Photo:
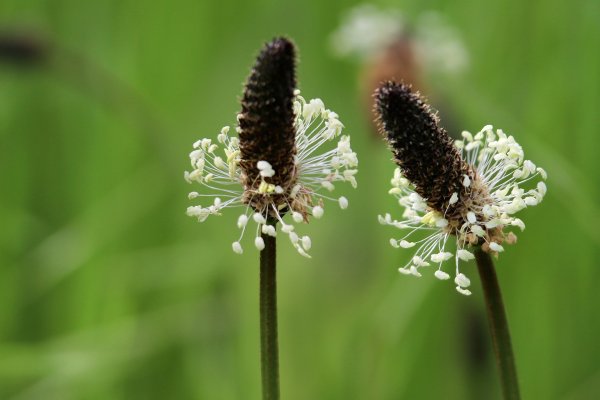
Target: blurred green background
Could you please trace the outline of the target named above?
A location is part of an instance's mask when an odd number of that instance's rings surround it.
[[[473,296],[466,298],[428,273],[419,280],[396,273],[412,253],[389,247],[390,228],[377,225],[377,213],[401,213],[387,189],[393,168],[386,145],[372,137],[357,94],[359,65],[332,57],[327,40],[352,2],[307,0],[301,2],[164,0],[159,1],[1,0],[0,27],[38,35],[52,44],[51,60],[37,68],[0,66],[0,399],[258,399],[260,395],[258,319],[258,253],[248,245],[242,257],[233,254],[229,244],[237,238],[236,212],[200,224],[185,216],[189,186],[182,180],[192,142],[204,136],[215,137],[222,125],[234,125],[243,82],[261,45],[276,35],[288,34],[300,48],[299,81],[305,98],[319,97],[341,116],[360,159],[359,190],[345,192],[351,204],[345,212],[329,206],[326,217],[303,229],[313,237],[312,260],[302,258],[286,243],[279,246],[280,361],[283,399],[499,399],[499,390],[475,264],[462,268],[473,280]],[[409,20],[427,10],[436,10],[459,30],[471,59],[469,71],[428,82],[451,104],[461,128],[476,131],[489,122],[516,136],[530,159],[548,170],[548,195],[543,204],[520,213],[528,227],[496,262],[508,310],[524,399],[600,399],[600,270],[597,264],[600,257],[600,132],[600,1],[521,1],[485,2],[407,1],[374,3],[400,9]]]

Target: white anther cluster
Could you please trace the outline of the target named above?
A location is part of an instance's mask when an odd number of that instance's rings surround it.
[[[357,185],[356,178],[358,163],[357,154],[351,150],[350,137],[342,134],[343,125],[335,112],[328,110],[319,98],[306,102],[297,90],[294,104],[296,139],[295,171],[296,175],[295,185],[289,190],[267,182],[278,173],[267,160],[259,160],[256,165],[261,180],[256,189],[245,189],[241,182],[240,154],[238,137],[229,137],[229,127],[223,128],[217,138],[218,144],[213,144],[210,139],[202,139],[194,143],[194,149],[190,154],[192,172],[186,171],[184,176],[187,183],[198,183],[208,190],[204,193],[195,191],[188,194],[190,199],[209,198],[212,204],[208,206],[199,205],[188,207],[187,214],[197,218],[199,222],[205,221],[209,215],[219,215],[222,208],[237,206],[244,206],[244,211],[237,219],[237,226],[241,231],[239,239],[232,244],[232,251],[243,254],[242,239],[250,221],[256,224],[254,246],[261,251],[265,245],[261,235],[277,236],[277,231],[272,223],[279,222],[281,232],[287,235],[294,248],[302,255],[308,257],[312,242],[309,236],[300,236],[296,231],[296,224],[307,223],[309,215],[319,220],[324,214],[324,205],[327,200],[336,201],[342,210],[348,207],[347,197],[330,197],[337,182],[349,182],[354,189]],[[264,208],[257,210],[242,202],[243,198],[251,198],[263,195],[266,199]],[[325,149],[327,144],[336,141],[338,145]],[[285,215],[290,215],[291,222],[284,222]],[[274,215],[276,221],[270,220]],[[220,151],[222,146],[224,154]]]
[[[402,174],[400,168],[396,168],[391,183],[393,188],[388,192],[397,198],[404,210],[401,221],[392,219],[391,215],[379,216],[379,223],[410,231],[399,239],[394,238],[389,241],[393,247],[410,248],[418,245],[415,255],[407,264],[399,269],[400,273],[421,276],[419,269],[430,265],[429,261],[438,265],[435,275],[439,280],[447,280],[451,276],[441,269],[444,262],[454,258],[456,267],[455,274],[456,290],[462,294],[469,295],[470,280],[459,270],[459,261],[468,261],[475,258],[474,254],[465,248],[483,243],[482,249],[496,255],[504,250],[503,243],[511,244],[516,242],[516,235],[509,231],[515,227],[525,230],[525,223],[512,215],[525,208],[539,204],[546,194],[546,171],[525,159],[523,151],[512,135],[508,136],[500,129],[494,130],[490,124],[474,135],[466,131],[462,133],[463,140],[454,142],[464,160],[471,165],[476,177],[475,182],[466,174],[460,183],[467,189],[468,197],[460,199],[459,193],[454,193],[447,203],[461,210],[461,214],[452,216],[430,208],[426,200],[414,191],[414,187]],[[445,250],[449,237],[455,237],[456,250],[454,254]],[[421,230],[430,233],[419,240],[411,241],[410,237]],[[475,197],[483,194],[487,197],[481,199]],[[481,186],[479,191],[472,188],[477,185]],[[536,178],[542,178],[535,183]]]

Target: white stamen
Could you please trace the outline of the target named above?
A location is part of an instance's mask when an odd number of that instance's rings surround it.
[[[259,224],[264,224],[266,223],[266,219],[259,213],[254,213],[253,218],[254,221]]]
[[[460,259],[464,261],[468,261],[471,260],[475,258],[474,254],[466,250],[462,249],[461,249],[457,251],[457,254]]]
[[[261,251],[265,248],[265,244],[263,238],[259,236],[258,235],[255,239],[255,247],[260,251]]]
[[[504,251],[504,248],[499,244],[495,242],[490,242],[489,246],[491,250],[498,252],[500,252]]]
[[[314,208],[313,206],[312,212],[313,216],[317,219],[319,219],[323,216],[324,212],[324,209],[320,206],[315,206]]]
[[[436,270],[434,274],[436,278],[442,280],[446,280],[450,278],[450,275],[447,273],[441,270]]]
[[[245,227],[248,221],[248,217],[245,215],[240,215],[238,218],[237,225],[239,229]]]
[[[456,276],[454,281],[459,287],[463,288],[466,288],[470,286],[470,280],[464,274],[460,273],[457,275]]]
[[[242,247],[240,243],[236,241],[232,243],[232,248],[234,252],[238,254],[242,254],[243,252],[243,251]]]

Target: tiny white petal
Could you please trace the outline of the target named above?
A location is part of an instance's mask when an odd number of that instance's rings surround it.
[[[318,219],[322,217],[324,213],[324,209],[320,206],[315,206],[314,208],[313,206],[312,212],[313,216]]]
[[[416,245],[417,244],[413,242],[409,242],[405,240],[401,240],[400,243],[400,247],[405,248],[410,248]]]
[[[474,212],[471,211],[467,213],[467,220],[471,223],[473,224],[477,222],[477,220],[476,216]]]
[[[463,182],[462,180],[462,185],[465,187],[469,187],[471,183],[471,181],[469,177],[470,176],[464,175]]]
[[[272,169],[272,167],[270,163],[266,161],[262,160],[257,162],[257,168],[260,170],[268,170]]]
[[[263,177],[270,177],[274,176],[275,172],[273,169],[265,169],[260,171],[260,175]]]
[[[453,193],[449,201],[450,206],[451,205],[455,204],[458,200],[458,195],[455,191],[455,193]]]
[[[450,275],[447,273],[441,270],[437,270],[434,274],[436,278],[437,278],[441,280],[446,280],[450,278]]]
[[[260,251],[261,251],[265,248],[265,244],[263,238],[259,236],[258,235],[255,239],[255,247]]]
[[[329,191],[333,191],[335,188],[335,187],[331,182],[327,180],[323,180],[321,183],[322,186]]]
[[[303,236],[301,240],[302,241],[302,245],[306,251],[310,250],[312,244],[311,240],[309,236]]]
[[[240,243],[236,241],[232,243],[232,248],[234,252],[238,254],[242,254],[243,252],[243,251],[242,247]]]
[[[546,184],[543,182],[538,182],[537,187],[539,193],[543,196],[546,194],[547,190]]]
[[[296,250],[297,250],[299,254],[307,258],[312,258],[306,251],[299,246],[296,246]]]
[[[547,179],[547,175],[546,171],[542,168],[538,167],[536,170],[541,176],[545,181]]]
[[[500,225],[501,225],[501,220],[497,218],[495,219],[493,219],[485,223],[485,227],[488,229],[492,229]]]
[[[240,215],[238,219],[237,224],[238,228],[242,228],[246,225],[248,221],[248,217],[245,215]]]
[[[460,259],[464,261],[468,261],[471,260],[475,258],[474,254],[466,250],[462,249],[461,249],[457,251],[457,254]]]
[[[412,259],[413,263],[417,266],[422,267],[429,266],[430,264],[422,259],[420,256],[414,256]]]
[[[496,213],[494,209],[488,204],[487,204],[483,207],[482,211],[485,216],[490,217],[491,217],[497,214]]]
[[[290,224],[283,224],[281,229],[284,233],[288,234],[294,230],[294,226]]]
[[[518,179],[522,177],[524,177],[525,173],[523,170],[518,169],[513,172],[513,178]]]
[[[348,200],[343,196],[338,199],[339,205],[341,209],[346,209],[348,206]]]
[[[466,295],[464,296],[469,296],[471,295],[471,291],[467,289],[465,289],[459,286],[456,286],[456,290],[461,294]]]
[[[443,228],[447,226],[448,225],[448,221],[444,218],[440,218],[435,222],[435,226],[441,228]]]
[[[466,131],[462,131],[464,132],[461,132],[461,136],[466,140],[470,142],[473,141],[473,136],[470,132]]]
[[[253,218],[254,221],[259,224],[264,224],[266,223],[266,219],[259,213],[254,213]]]
[[[491,250],[498,252],[500,252],[504,251],[504,248],[499,244],[495,242],[490,242],[489,246]]]
[[[275,237],[276,235],[276,230],[274,226],[273,225],[269,225],[263,224],[261,229],[262,233],[266,234],[270,236]]]
[[[534,163],[529,160],[525,160],[522,167],[530,173],[534,173],[536,171],[536,167]]]
[[[444,262],[452,257],[452,253],[446,252],[439,252],[441,253],[436,253],[431,255],[430,257],[433,262],[438,263]]]
[[[301,213],[297,212],[294,211],[292,214],[292,219],[297,223],[298,223],[302,222],[304,218],[303,217]]]
[[[459,287],[464,288],[466,288],[470,286],[470,280],[464,274],[460,273],[455,277],[454,283],[455,282]]]
[[[485,231],[478,225],[472,225],[470,228],[472,233],[473,233],[477,236],[481,237],[485,236]]]
[[[526,197],[524,200],[527,205],[530,206],[534,206],[538,204],[538,200],[534,197]]]
[[[215,156],[213,162],[214,164],[217,168],[224,169],[228,168],[227,164],[224,161],[221,157],[217,156]]]
[[[521,230],[522,232],[525,228],[525,225],[523,221],[522,220],[518,218],[514,218],[511,223],[511,225],[519,227]]]

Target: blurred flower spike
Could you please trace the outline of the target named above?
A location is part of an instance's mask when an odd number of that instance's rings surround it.
[[[241,232],[239,238],[232,245],[233,252],[243,253],[241,241],[250,223],[255,222],[254,246],[261,251],[265,246],[261,234],[277,236],[276,223],[281,223],[281,230],[300,254],[310,258],[311,238],[296,233],[296,224],[307,223],[311,217],[318,218],[323,217],[325,200],[334,200],[343,210],[349,206],[346,197],[331,197],[337,182],[349,182],[355,189],[358,158],[351,148],[349,136],[342,135],[343,126],[336,113],[327,109],[320,99],[305,101],[296,88],[295,74],[296,50],[292,42],[284,38],[278,38],[267,44],[260,53],[247,81],[242,101],[242,110],[238,117],[237,136],[231,136],[228,125],[222,129],[215,142],[207,138],[195,141],[190,157],[192,172],[185,171],[185,181],[203,186],[203,192],[190,192],[189,199],[206,199],[203,204],[188,207],[187,214],[203,222],[211,215],[220,215],[221,210],[230,207],[243,207],[243,212],[238,216],[237,225]],[[283,218],[288,214],[292,220],[286,223]]]
[[[375,94],[376,106],[380,123],[398,165],[391,181],[392,187],[389,191],[405,209],[401,220],[392,219],[391,215],[379,216],[379,223],[410,231],[405,235],[389,240],[392,246],[398,248],[417,248],[414,257],[398,271],[420,277],[420,268],[436,264],[437,268],[434,274],[440,280],[450,279],[450,275],[441,269],[444,262],[453,259],[456,267],[454,280],[458,292],[469,296],[470,281],[459,269],[459,261],[468,261],[476,257],[469,249],[479,245],[483,251],[496,255],[504,250],[503,245],[516,243],[516,235],[508,230],[516,228],[525,229],[524,221],[513,216],[520,210],[540,203],[546,194],[546,172],[524,157],[523,150],[513,137],[488,125],[474,135],[466,131],[462,133],[463,140],[453,141],[439,125],[437,116],[432,113],[428,105],[406,85],[389,82],[382,85]],[[452,237],[456,243],[456,253],[447,252],[448,242]],[[428,233],[425,237],[411,242],[411,236],[420,231]]]
[[[430,73],[458,73],[466,69],[469,63],[469,56],[456,28],[448,24],[443,16],[437,12],[429,11],[419,16],[413,24],[409,24],[400,11],[396,9],[380,9],[371,4],[361,4],[349,10],[344,14],[341,24],[330,36],[330,46],[334,54],[343,58],[347,57],[356,59],[364,62],[383,52],[399,40],[410,37],[414,45],[414,49],[420,65]]]

